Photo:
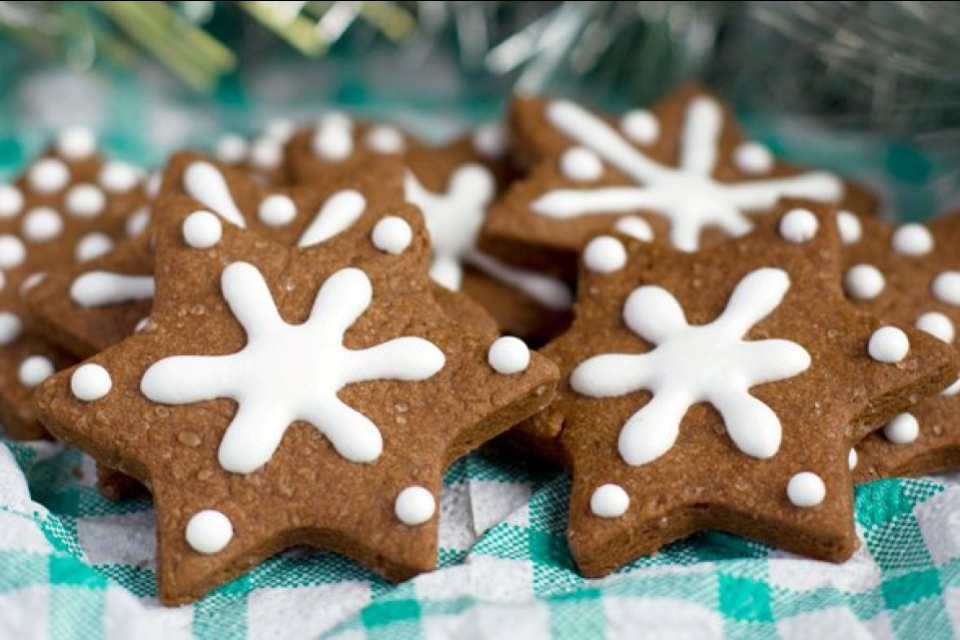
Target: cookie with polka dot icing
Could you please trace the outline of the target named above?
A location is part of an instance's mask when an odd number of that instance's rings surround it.
[[[480,229],[490,207],[514,177],[502,130],[493,125],[478,128],[474,133],[442,146],[425,145],[392,125],[356,124],[341,115],[321,121],[314,130],[294,137],[288,151],[289,163],[295,179],[306,180],[329,171],[332,164],[348,166],[365,158],[383,154],[401,157],[408,167],[404,183],[405,197],[424,212],[433,247],[431,275],[436,282],[453,291],[462,291],[479,303],[496,319],[502,331],[542,342],[555,336],[569,324],[572,292],[565,282],[547,273],[523,268],[479,250],[477,244]],[[333,153],[335,140],[345,148],[342,152]]]
[[[433,568],[437,559],[438,504],[443,472],[452,461],[544,407],[553,398],[557,368],[517,339],[502,339],[451,318],[436,302],[429,276],[429,245],[421,214],[411,205],[402,205],[367,227],[354,226],[323,245],[291,246],[273,242],[182,199],[171,199],[156,235],[156,298],[147,328],[89,360],[46,381],[35,396],[39,412],[53,433],[150,486],[158,520],[158,575],[160,599],[169,604],[189,602],[289,546],[307,544],[337,551],[396,581]]]
[[[30,405],[30,395],[34,387],[56,370],[72,362],[71,356],[42,337],[28,315],[23,296],[43,281],[48,271],[66,264],[82,263],[109,251],[114,244],[125,237],[125,228],[132,213],[144,203],[141,171],[126,164],[107,160],[98,154],[96,137],[86,129],[75,128],[62,131],[47,154],[31,163],[13,184],[0,184],[0,422],[10,437],[21,439],[42,437],[44,433]]]
[[[572,279],[578,255],[589,238],[610,228],[618,219],[637,235],[663,237],[679,250],[689,251],[749,232],[757,215],[768,213],[782,196],[838,204],[865,214],[874,208],[874,197],[859,186],[826,172],[792,166],[776,158],[768,148],[743,136],[728,106],[700,86],[687,86],[666,97],[649,111],[637,109],[616,117],[597,113],[568,100],[518,95],[511,104],[510,127],[518,161],[530,171],[491,210],[482,230],[480,248],[506,259],[521,260],[530,268],[559,270]]]
[[[573,556],[584,576],[598,577],[682,537],[707,528],[740,534],[812,557],[841,562],[858,546],[853,520],[852,481],[847,462],[851,445],[920,397],[937,392],[955,379],[958,358],[950,348],[910,325],[888,325],[845,301],[839,284],[840,254],[835,212],[793,201],[758,223],[752,234],[694,253],[680,252],[662,243],[643,242],[618,232],[591,239],[583,252],[574,323],[566,334],[540,351],[559,365],[562,374],[556,402],[517,429],[529,445],[548,449],[571,469],[573,479],[568,534]]]
[[[956,253],[960,242],[960,212],[954,212],[924,224],[912,223],[895,226],[879,219],[862,219],[855,234],[849,234],[844,249],[843,285],[847,297],[857,305],[883,318],[917,328],[955,347],[960,346],[956,329],[960,323],[960,256]],[[907,475],[911,476],[960,467],[960,385],[951,385],[948,389],[919,403],[908,411],[895,417],[879,431],[866,438],[856,447],[854,477],[858,481]]]

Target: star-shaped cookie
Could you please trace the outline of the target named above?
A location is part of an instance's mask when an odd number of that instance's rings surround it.
[[[561,366],[558,400],[520,428],[533,442],[554,443],[573,475],[568,536],[574,557],[584,576],[598,577],[695,531],[712,528],[745,535],[804,555],[837,561],[848,558],[858,544],[853,522],[852,481],[847,462],[851,446],[888,417],[905,409],[917,398],[937,392],[955,379],[958,363],[954,351],[919,330],[885,324],[847,303],[839,286],[840,256],[834,211],[792,201],[761,222],[753,233],[696,253],[679,252],[661,244],[641,242],[622,234],[598,236],[584,250],[573,328],[541,352]]]
[[[156,235],[156,300],[145,330],[94,358],[45,382],[35,396],[39,412],[53,433],[87,451],[100,461],[145,481],[154,496],[158,522],[158,574],[160,598],[171,605],[191,601],[282,549],[304,543],[339,551],[396,581],[433,568],[437,552],[437,507],[443,472],[450,462],[544,407],[552,398],[557,372],[554,365],[515,339],[500,339],[450,317],[435,301],[428,274],[429,248],[421,214],[405,204],[365,229],[355,226],[324,243],[301,248],[280,245],[197,208],[193,199],[169,199]]]
[[[125,236],[125,227],[131,214],[145,202],[140,171],[124,163],[106,160],[97,154],[95,137],[86,129],[68,129],[61,132],[50,151],[27,167],[22,175],[12,184],[0,184],[0,421],[9,437],[24,439],[44,437],[44,433],[30,405],[30,395],[34,387],[56,370],[72,362],[71,357],[38,335],[23,303],[23,295],[43,281],[48,270],[67,264],[84,262],[104,253]]]
[[[502,331],[542,342],[555,336],[569,324],[572,293],[568,285],[548,272],[522,268],[478,250],[477,245],[480,229],[493,202],[514,178],[502,132],[489,126],[442,146],[425,145],[390,124],[357,124],[343,116],[321,119],[315,129],[304,131],[293,137],[287,148],[288,165],[295,179],[304,181],[329,172],[332,166],[339,170],[373,156],[386,155],[402,158],[408,168],[404,182],[405,198],[424,212],[433,247],[431,275],[436,282],[453,291],[462,291],[479,303],[496,319]]]
[[[956,253],[960,244],[960,213],[956,212],[923,224],[913,223],[894,226],[879,219],[847,220],[843,259],[844,263],[843,282],[846,295],[854,303],[884,319],[920,329],[955,347],[959,344],[956,327],[960,324],[960,256]],[[854,473],[857,481],[934,472],[960,466],[960,385],[951,385],[948,389],[919,403],[908,411],[895,417],[881,430],[865,438],[857,447],[858,458]]]
[[[826,172],[799,168],[778,160],[764,145],[744,138],[728,106],[699,86],[687,86],[668,96],[650,110],[634,109],[617,118],[599,114],[567,100],[518,95],[513,101],[510,116],[511,134],[518,159],[530,169],[530,175],[515,184],[492,209],[481,232],[481,249],[535,268],[559,268],[567,277],[574,277],[577,255],[588,239],[621,221],[623,231],[648,239],[651,235],[668,240],[676,248],[691,252],[725,238],[743,235],[753,227],[755,215],[769,212],[781,197],[794,197],[839,204],[864,214],[874,207],[874,197],[855,185]]]

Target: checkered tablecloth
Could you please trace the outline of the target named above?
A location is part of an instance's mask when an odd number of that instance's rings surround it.
[[[841,566],[807,560],[729,535],[709,532],[687,539],[599,581],[577,576],[564,536],[569,476],[502,451],[484,450],[457,462],[447,474],[441,505],[439,570],[393,586],[346,559],[322,551],[294,549],[272,559],[191,606],[168,609],[155,599],[155,522],[148,500],[110,503],[96,493],[92,462],[77,451],[52,443],[10,443],[0,438],[0,638],[164,639],[189,638],[707,638],[950,638],[960,631],[960,476],[877,482],[856,489],[857,524],[864,545],[854,558]],[[314,86],[295,71],[289,76],[305,93],[293,94],[277,75],[265,71],[245,85],[225,88],[214,101],[186,98],[166,80],[147,72],[118,81],[107,76],[79,77],[61,71],[23,66],[14,57],[0,55],[0,75],[12,88],[0,96],[0,170],[13,170],[42,145],[46,132],[77,121],[95,127],[108,150],[128,160],[157,163],[171,147],[208,145],[218,130],[251,130],[276,112],[299,118],[316,112],[319,104],[348,103],[366,112],[414,121],[437,106],[401,107],[380,96],[358,93],[355,77],[336,72]],[[949,194],[929,188],[933,165],[909,148],[844,145],[838,157],[836,141],[830,158],[859,166],[875,159],[866,172],[888,178],[902,166],[927,168],[883,181],[896,209],[905,217],[923,217],[943,206]],[[787,131],[782,138],[763,137],[790,155],[815,159],[822,151],[805,132]],[[439,121],[444,131],[488,115],[490,109],[461,104]],[[790,140],[807,140],[806,148],[789,144]]]
[[[155,601],[155,522],[148,500],[115,504],[101,498],[92,484],[95,472],[88,458],[60,445],[47,443],[0,446],[0,638],[148,638],[588,638],[820,638],[951,638],[960,627],[960,478],[881,481],[857,488],[857,526],[864,544],[853,559],[841,565],[806,560],[733,536],[709,532],[675,544],[602,580],[585,580],[576,574],[565,538],[569,476],[493,451],[475,453],[455,464],[446,476],[441,503],[440,569],[400,585],[391,585],[346,559],[326,552],[304,549],[285,552],[191,606],[167,609]]]

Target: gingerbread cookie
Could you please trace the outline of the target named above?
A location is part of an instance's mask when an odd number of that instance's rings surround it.
[[[285,185],[291,181],[284,160],[285,147],[295,132],[295,125],[292,121],[284,119],[275,119],[267,123],[259,134],[249,139],[234,133],[225,134],[218,139],[214,147],[214,155],[223,162],[256,176],[262,183],[270,185]]]
[[[515,98],[509,117],[517,155],[532,171],[520,181],[493,207],[483,227],[480,246],[485,251],[540,270],[553,269],[572,278],[578,254],[588,239],[611,228],[620,219],[632,233],[666,238],[674,247],[687,252],[751,230],[755,215],[769,212],[780,197],[794,197],[839,204],[860,212],[869,212],[875,204],[872,196],[855,185],[825,172],[804,170],[776,159],[766,147],[742,136],[729,108],[701,87],[690,86],[673,93],[650,110],[631,110],[617,119],[596,113],[567,100],[522,96]]]
[[[886,320],[917,328],[955,347],[959,345],[956,328],[960,322],[960,258],[956,249],[960,244],[960,211],[931,221],[927,225],[911,223],[895,227],[881,220],[848,217],[841,226],[845,233],[843,285],[847,296],[854,303]],[[894,418],[879,431],[865,438],[858,446],[854,476],[857,482],[906,475],[919,475],[960,466],[960,385],[953,384],[942,392],[925,400]]]
[[[106,252],[125,235],[125,228],[132,214],[144,201],[141,172],[125,163],[105,160],[97,154],[95,137],[88,130],[76,128],[62,131],[48,154],[32,163],[13,184],[0,185],[0,421],[9,437],[24,439],[43,437],[45,433],[34,415],[29,399],[33,388],[56,370],[73,362],[72,358],[39,335],[26,313],[22,296],[43,281],[47,272],[62,265],[88,261]]]
[[[573,475],[568,536],[574,557],[584,576],[599,577],[672,541],[706,528],[733,532],[812,557],[838,561],[848,558],[857,546],[848,458],[853,443],[919,398],[937,392],[956,378],[957,354],[949,347],[913,327],[888,325],[847,303],[839,286],[840,255],[834,211],[792,201],[761,222],[750,235],[695,253],[683,253],[659,243],[644,243],[624,234],[602,235],[589,242],[583,254],[576,317],[570,331],[542,351],[562,369],[557,401],[518,429],[533,441],[558,446]]]
[[[265,187],[246,172],[192,152],[182,152],[172,157],[165,171],[158,201],[176,194],[185,194],[231,223],[250,228],[275,241],[300,246],[323,242],[353,224],[371,226],[379,215],[403,200],[401,164],[387,159],[373,160],[361,171],[338,176],[319,176],[311,183],[293,187]],[[145,236],[95,261],[52,272],[44,283],[29,293],[27,300],[36,319],[52,339],[82,357],[88,357],[128,337],[149,312],[153,294],[153,254],[149,236]],[[452,314],[468,316],[477,322],[490,323],[485,314],[462,296],[452,296],[437,288],[436,293]]]
[[[322,245],[291,247],[275,243],[197,207],[194,199],[170,199],[156,237],[157,293],[149,323],[143,331],[90,360],[47,380],[35,395],[38,410],[54,434],[148,484],[154,497],[158,524],[158,577],[160,598],[167,604],[185,603],[230,580],[271,555],[293,545],[310,544],[343,553],[396,581],[435,567],[437,551],[437,508],[444,469],[455,459],[544,407],[552,399],[557,367],[515,339],[500,339],[453,320],[436,304],[428,276],[429,244],[420,213],[407,204],[395,209],[370,226],[355,225]]]
[[[453,291],[462,291],[479,303],[496,319],[502,331],[542,342],[555,336],[569,324],[572,293],[564,282],[547,274],[521,268],[477,250],[479,231],[489,208],[498,195],[514,178],[502,132],[491,126],[482,127],[473,134],[441,147],[425,146],[391,125],[359,125],[342,116],[322,120],[312,134],[305,132],[293,138],[288,150],[288,161],[295,179],[306,180],[329,171],[331,165],[344,164],[350,166],[361,159],[380,154],[402,157],[408,168],[405,183],[405,198],[424,212],[434,251],[431,275],[436,282]]]

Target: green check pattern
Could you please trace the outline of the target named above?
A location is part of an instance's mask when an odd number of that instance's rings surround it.
[[[456,463],[447,473],[441,502],[439,570],[400,585],[390,585],[351,561],[323,551],[293,548],[190,606],[168,610],[155,600],[155,518],[148,500],[111,503],[96,493],[93,462],[75,450],[51,443],[11,443],[0,438],[0,638],[98,639],[336,638],[340,639],[545,638],[847,638],[945,639],[960,635],[960,476],[877,482],[856,489],[857,523],[864,546],[843,566],[810,561],[727,534],[705,533],[677,543],[602,580],[585,580],[577,575],[565,539],[568,475],[497,451],[479,451]],[[448,87],[415,95],[384,76],[361,82],[356,69],[333,69],[320,79],[289,66],[225,84],[212,102],[170,93],[168,83],[147,70],[135,76],[80,78],[37,66],[0,44],[0,76],[14,88],[0,95],[0,174],[11,174],[39,149],[51,130],[77,121],[94,126],[108,152],[148,166],[160,161],[164,152],[182,146],[209,147],[219,130],[251,131],[275,114],[308,120],[322,105],[336,103],[366,114],[425,124],[434,135],[490,117],[496,104]],[[958,194],[930,188],[939,167],[909,146],[838,142],[751,118],[752,132],[780,153],[798,160],[850,168],[883,178],[889,200],[902,218],[920,219],[946,207]]]
[[[300,548],[283,553],[189,607],[162,608],[155,599],[154,518],[149,500],[110,503],[97,494],[91,460],[71,448],[49,443],[9,444],[0,449],[0,621],[0,637],[79,638],[461,638],[634,638],[641,628],[652,637],[726,638],[953,638],[960,618],[960,477],[875,482],[856,489],[857,523],[864,546],[843,566],[807,560],[735,536],[710,532],[679,542],[602,580],[585,580],[577,575],[564,537],[570,481],[566,473],[522,461],[494,449],[473,453],[447,472],[441,504],[440,569],[403,584],[391,585],[347,559],[326,552]]]

